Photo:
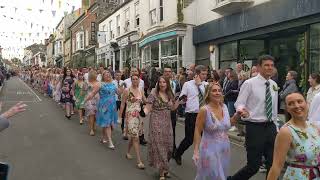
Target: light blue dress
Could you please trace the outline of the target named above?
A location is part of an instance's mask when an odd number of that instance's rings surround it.
[[[101,85],[99,92],[100,98],[97,106],[96,121],[97,125],[101,127],[109,127],[112,125],[116,125],[118,119],[116,101],[116,94],[117,88],[114,83],[106,83],[102,82]]]
[[[224,103],[223,108],[223,120],[217,120],[216,116],[212,112],[212,111],[208,105],[205,106],[207,112],[206,117],[205,125],[203,130],[203,134],[201,140],[199,152],[199,160],[197,164],[197,173],[196,180],[226,180],[229,172],[230,160],[231,155],[230,152],[230,142],[228,137],[228,133],[227,133],[231,126],[230,119],[227,106]]]

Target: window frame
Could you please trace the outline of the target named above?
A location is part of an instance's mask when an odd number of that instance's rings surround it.
[[[149,11],[149,18],[150,20],[149,21],[151,26],[153,26],[157,24],[157,13],[156,9],[153,9]],[[155,17],[154,18],[154,23],[153,20],[153,14],[152,16],[153,12]]]

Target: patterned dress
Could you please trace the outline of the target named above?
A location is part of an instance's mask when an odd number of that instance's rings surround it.
[[[172,102],[164,102],[161,98],[157,97],[153,91],[149,96],[147,100],[148,103],[152,104],[152,110],[150,114],[149,132],[148,139],[149,137],[148,150],[148,158],[150,166],[160,170],[161,171],[169,171],[169,161],[171,158],[173,150],[173,135],[171,119],[171,110]]]
[[[319,122],[307,122],[307,127],[305,132],[289,123],[285,124],[284,127],[288,127],[291,133],[292,139],[293,137],[292,143],[287,156],[287,163],[289,164],[283,177],[283,180],[320,180],[320,138],[320,126]],[[302,166],[315,167],[313,168],[302,168]]]
[[[229,172],[230,158],[230,144],[227,132],[231,127],[230,123],[230,119],[227,106],[223,104],[223,120],[217,120],[216,116],[211,111],[210,107],[205,106],[207,112],[206,115],[206,119],[202,137],[199,150],[199,160],[197,163],[197,173],[196,180],[226,180]]]
[[[128,96],[127,100],[126,117],[128,129],[128,136],[133,137],[138,137],[143,134],[142,133],[143,126],[142,125],[142,120],[139,113],[141,109],[140,103],[141,104],[142,102],[142,96],[140,91],[140,97],[137,101],[133,102],[131,102],[130,98],[134,97],[133,93],[130,90],[132,88],[129,88],[129,96]]]
[[[88,100],[85,104],[85,110],[86,116],[95,115],[97,111],[97,103],[99,99],[99,94],[96,94],[92,99]],[[88,92],[85,94],[89,95],[93,90],[93,86],[92,84],[88,82],[89,83],[85,83],[83,89],[84,87],[84,91]]]
[[[61,91],[62,89],[61,98],[61,103],[73,103],[72,85],[74,82],[74,80],[70,77],[65,79],[64,79],[62,88]]]
[[[77,109],[83,109],[84,107],[84,100],[86,93],[84,90],[84,83],[82,82],[83,83],[76,82],[75,87],[75,94],[76,100],[75,105]]]
[[[96,116],[96,122],[98,126],[103,127],[108,127],[116,125],[118,119],[116,101],[116,93],[117,89],[114,83],[108,83],[102,82],[100,88],[99,93],[100,97],[97,108],[98,108]]]

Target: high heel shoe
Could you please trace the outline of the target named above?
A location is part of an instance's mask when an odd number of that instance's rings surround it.
[[[69,116],[65,115],[66,118],[70,120],[71,116]]]
[[[130,160],[133,159],[132,154],[131,156],[128,152],[126,155],[126,159]]]
[[[141,162],[137,164],[138,169],[144,170],[145,169],[145,165]]]
[[[112,150],[116,149],[115,148],[115,147],[111,141],[110,140],[108,148]]]
[[[80,121],[80,125],[82,125],[84,122],[82,118]]]
[[[101,140],[99,141],[101,144],[105,144],[109,142],[108,141],[103,139],[99,139]]]
[[[164,172],[164,176],[167,178],[171,178],[171,174],[168,172]]]
[[[95,136],[95,133],[92,129],[90,132],[90,136]]]

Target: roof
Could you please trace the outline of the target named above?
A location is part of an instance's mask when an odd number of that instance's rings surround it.
[[[69,29],[70,29],[75,25],[81,20],[85,17],[86,17],[86,14],[82,12],[82,15],[73,22],[68,28]],[[97,2],[94,3],[88,8],[88,12],[89,11],[94,7],[99,4],[95,3]]]

